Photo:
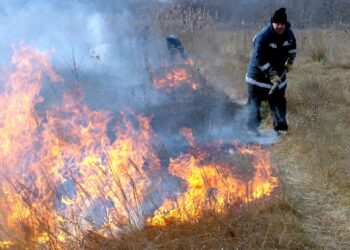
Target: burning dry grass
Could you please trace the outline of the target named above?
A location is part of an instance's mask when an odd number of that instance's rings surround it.
[[[343,69],[347,62],[345,52],[348,45],[348,35],[337,31],[302,31],[297,33],[301,48],[295,70],[290,75],[290,86],[288,90],[290,134],[273,147],[273,157],[280,167],[282,179],[279,189],[275,191],[271,197],[264,197],[247,203],[243,202],[230,204],[222,210],[222,204],[214,202],[214,209],[204,209],[199,217],[182,221],[174,217],[168,218],[162,226],[158,225],[146,224],[145,228],[128,227],[128,216],[135,218],[133,212],[123,210],[121,214],[111,215],[113,219],[124,217],[124,230],[118,237],[108,237],[97,229],[82,230],[79,224],[83,219],[83,215],[62,217],[52,212],[55,188],[50,185],[56,178],[43,175],[45,199],[33,206],[32,201],[25,199],[28,195],[38,199],[39,194],[26,189],[35,190],[36,180],[25,180],[34,186],[28,187],[14,180],[7,182],[18,186],[12,187],[3,184],[1,196],[12,197],[11,203],[20,202],[9,210],[7,205],[0,204],[3,218],[9,219],[8,213],[16,217],[21,222],[12,230],[8,230],[2,221],[0,227],[7,233],[0,236],[0,249],[186,249],[191,248],[222,249],[256,249],[260,248],[275,249],[295,249],[325,247],[338,248],[348,248],[350,240],[348,212],[349,202],[348,166],[350,149],[348,145],[350,120],[348,115],[349,97],[347,80],[350,75]],[[231,97],[245,96],[245,85],[243,81],[253,31],[216,31],[210,26],[204,25],[199,31],[193,28],[184,32],[184,40],[188,50],[196,53],[203,58],[204,64],[198,68],[211,84],[220,89],[224,89]],[[128,209],[121,201],[132,203],[139,209],[139,201],[149,180],[140,167],[148,159],[142,152],[135,152],[132,158],[124,155],[124,167],[113,170],[107,175],[114,180],[114,184],[107,185],[103,182],[94,181],[86,183],[80,179],[74,179],[74,174],[70,173],[70,177],[81,193],[79,198],[61,199],[65,206],[73,208],[71,212],[83,213],[93,199],[94,191],[107,188],[103,201],[113,199],[114,203]],[[81,164],[83,170],[75,177],[86,174],[87,178],[95,175],[103,179],[113,165],[113,155],[106,154],[105,158],[98,158],[105,153],[105,149],[93,154],[94,158],[83,158],[82,162],[73,157],[64,160],[75,160],[74,164]],[[58,157],[63,149],[71,143],[76,144],[69,133],[60,130],[55,115],[51,121],[54,129],[47,132],[59,134],[57,145],[52,140],[49,144],[51,150],[47,157]],[[77,135],[82,142],[91,127],[85,124]],[[116,154],[126,145],[117,143],[116,145],[104,145]],[[326,38],[330,36],[335,41],[343,41],[344,46],[334,48]],[[139,118],[139,127],[149,127],[145,118]],[[130,171],[143,177],[139,180],[130,179]],[[102,143],[108,140],[96,130],[94,136],[100,138]],[[87,166],[93,166],[101,172],[85,172]],[[90,149],[94,147],[89,140],[82,148]],[[125,183],[117,176],[121,171],[126,176]],[[102,119],[96,113],[92,115],[98,124]],[[33,110],[24,110],[32,118],[34,104],[30,103]],[[78,232],[78,236],[68,232],[73,227]],[[118,137],[127,140],[124,130]],[[34,173],[39,174],[44,170],[39,166]],[[33,123],[33,131],[40,121],[36,119]],[[201,13],[190,12],[198,19]],[[61,225],[65,223],[71,224],[69,229]],[[145,144],[144,148],[151,149],[151,144]],[[139,133],[134,133],[135,141],[139,137]],[[149,162],[160,164],[157,159]],[[86,114],[90,110],[82,108]],[[148,138],[148,133],[140,133]],[[217,212],[218,206],[223,213]],[[70,154],[69,149],[63,155]],[[15,193],[16,189],[24,193]],[[74,113],[72,106],[67,106]],[[141,185],[141,189],[134,188]],[[125,191],[125,187],[131,188]],[[11,189],[13,194],[9,195]],[[18,194],[20,199],[16,200]]]
[[[63,81],[52,69],[46,55],[35,51],[28,47],[18,48],[13,59],[14,64],[8,74],[4,76],[4,93],[0,98],[3,107],[2,126],[0,132],[3,143],[1,178],[1,201],[2,231],[1,240],[2,248],[23,249],[73,249],[88,248],[92,238],[109,237],[143,228],[143,226],[165,228],[174,224],[183,225],[199,222],[209,214],[230,214],[231,210],[244,204],[271,194],[279,181],[273,176],[269,152],[253,145],[242,146],[237,143],[230,143],[227,153],[231,155],[248,155],[249,163],[253,169],[251,176],[240,175],[230,163],[216,161],[214,153],[221,153],[221,143],[213,143],[209,148],[197,146],[189,128],[183,128],[182,132],[189,142],[189,150],[168,158],[168,164],[163,166],[155,149],[155,135],[152,129],[149,118],[132,112],[122,112],[120,120],[115,129],[115,141],[110,140],[106,132],[110,119],[107,111],[91,111],[87,105],[83,104],[80,91],[63,92],[62,104],[50,106],[43,117],[37,113],[35,106],[44,100],[39,95],[43,77],[47,74],[53,82]],[[161,182],[167,173],[182,180],[178,191],[169,198],[163,195]],[[152,196],[160,199],[160,203],[153,202]],[[197,89],[189,88],[191,92]],[[19,129],[12,129],[19,125]]]

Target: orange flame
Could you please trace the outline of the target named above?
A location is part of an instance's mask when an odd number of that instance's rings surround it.
[[[185,61],[184,65],[186,65],[184,67],[177,66],[173,68],[171,68],[171,72],[166,73],[164,77],[160,79],[154,75],[153,86],[158,89],[163,88],[167,88],[169,89],[177,87],[183,85],[189,85],[193,90],[197,90],[198,88],[198,83],[195,82],[193,78],[192,73],[190,73],[188,69],[190,69],[195,63],[193,59],[189,58],[189,59]],[[185,67],[187,64],[189,66]]]
[[[174,68],[172,72],[171,73],[167,73],[163,79],[156,79],[154,80],[154,84],[155,88],[173,88],[182,84],[190,84],[191,88],[195,91],[198,87],[198,84],[192,81],[192,79],[184,68]]]
[[[30,216],[31,210],[35,210],[39,204],[30,204],[33,209],[28,209],[28,201],[20,201],[18,198],[23,190],[23,183],[24,173],[28,167],[28,162],[36,162],[35,152],[38,141],[37,132],[42,120],[36,113],[34,105],[42,101],[39,95],[42,80],[45,74],[53,82],[63,81],[53,70],[47,60],[45,54],[33,51],[30,47],[24,47],[13,54],[12,62],[15,68],[14,72],[10,73],[4,81],[4,88],[0,96],[0,107],[2,111],[0,115],[0,138],[1,142],[0,147],[1,152],[0,157],[2,165],[1,174],[2,176],[9,172],[13,176],[19,176],[13,181],[12,186],[2,180],[0,197],[2,205],[0,205],[2,211],[6,211],[5,219],[8,225],[15,225],[14,221],[19,218],[25,220]],[[25,178],[35,178],[30,175]]]
[[[160,161],[152,150],[152,134],[149,117],[137,116],[134,123],[123,113],[123,121],[116,129],[116,140],[112,143],[107,135],[107,125],[110,120],[108,112],[91,111],[86,105],[80,105],[79,88],[64,95],[63,104],[47,111],[45,117],[40,117],[34,108],[36,104],[43,101],[39,94],[44,74],[52,81],[61,81],[49,64],[47,56],[27,48],[22,48],[14,54],[13,61],[16,67],[5,82],[5,88],[0,98],[0,106],[3,111],[0,115],[1,160],[2,164],[1,175],[7,181],[1,181],[0,205],[3,217],[10,231],[21,225],[30,228],[30,236],[24,235],[25,240],[37,242],[51,242],[53,235],[62,239],[73,236],[78,237],[84,230],[97,225],[103,232],[116,232],[126,225],[141,226],[144,220],[141,209],[143,198],[151,183],[145,168],[160,173]],[[131,118],[136,116],[130,113]]]
[[[200,150],[198,155],[186,154],[181,154],[178,158],[170,160],[170,165],[168,170],[174,175],[180,178],[186,182],[186,191],[173,199],[166,199],[163,204],[154,214],[154,218],[149,218],[147,222],[151,225],[165,225],[172,222],[192,222],[201,217],[205,211],[212,210],[218,213],[224,212],[227,206],[234,204],[239,201],[248,202],[266,195],[269,195],[278,184],[277,178],[272,176],[270,165],[270,154],[257,146],[243,147],[238,148],[239,152],[245,155],[250,155],[254,157],[253,164],[255,168],[255,173],[252,179],[245,182],[237,177],[232,167],[226,164],[205,163],[208,154],[204,150]],[[195,151],[199,151],[199,147],[196,147]]]

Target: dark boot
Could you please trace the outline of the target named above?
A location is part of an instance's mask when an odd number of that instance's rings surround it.
[[[279,122],[281,123],[276,123],[278,124],[274,125],[274,129],[277,131],[287,131],[288,129],[288,124],[285,122]]]

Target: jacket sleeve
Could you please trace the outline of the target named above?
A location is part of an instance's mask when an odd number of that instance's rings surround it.
[[[268,40],[265,34],[258,34],[254,39],[254,54],[257,65],[261,71],[266,75],[264,76],[268,76],[270,72],[274,70],[268,60],[267,52],[268,50]]]
[[[289,52],[288,50],[289,58],[289,59],[291,63],[294,63],[294,61],[296,57],[296,51],[297,53],[296,44],[296,40],[294,36],[293,32],[291,32],[291,38],[292,42],[290,48]]]

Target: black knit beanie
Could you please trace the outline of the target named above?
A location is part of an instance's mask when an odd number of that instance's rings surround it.
[[[277,10],[276,10],[273,15],[271,19],[271,22],[274,23],[278,23],[287,24],[287,17],[286,10],[285,8],[281,8]]]

